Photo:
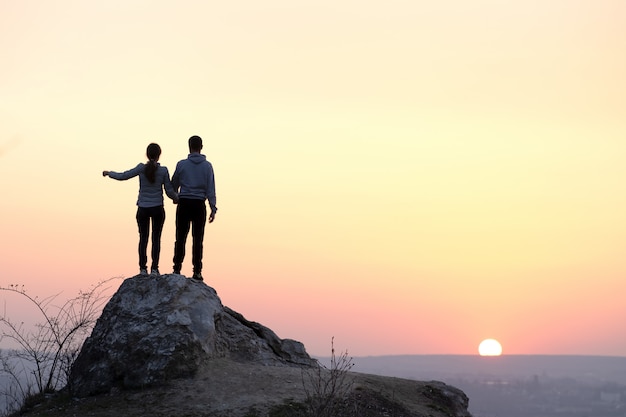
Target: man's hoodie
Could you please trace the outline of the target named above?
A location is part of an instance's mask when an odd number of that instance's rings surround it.
[[[193,199],[197,199],[201,200],[208,199],[211,210],[213,212],[217,211],[214,175],[212,164],[206,160],[206,156],[199,153],[190,153],[187,159],[179,161],[172,177],[172,182],[174,189],[178,191],[179,198]]]

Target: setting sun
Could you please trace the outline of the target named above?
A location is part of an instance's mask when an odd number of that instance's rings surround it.
[[[502,346],[497,340],[493,339],[484,339],[480,344],[478,348],[479,354],[482,356],[500,356],[502,353]]]

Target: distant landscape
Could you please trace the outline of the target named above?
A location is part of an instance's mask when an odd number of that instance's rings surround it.
[[[605,417],[626,416],[626,357],[527,355],[506,355],[494,357],[485,357],[469,355],[402,355],[398,356],[353,357],[354,364],[353,371],[418,380],[438,380],[462,389],[470,398],[469,410],[476,417]],[[327,358],[321,358],[322,363],[327,364]]]

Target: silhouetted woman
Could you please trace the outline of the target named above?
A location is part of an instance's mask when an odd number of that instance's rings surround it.
[[[152,258],[151,271],[151,276],[159,276],[160,240],[165,218],[163,187],[168,195],[176,204],[179,198],[171,183],[168,169],[158,163],[161,152],[160,146],[154,142],[147,146],[146,154],[149,162],[139,164],[134,168],[121,173],[110,171],[103,171],[102,175],[118,180],[126,180],[138,176],[140,186],[137,204],[138,208],[136,216],[140,237],[138,246],[140,274],[147,275],[147,246],[149,237],[150,221],[152,219],[152,249],[151,254]]]

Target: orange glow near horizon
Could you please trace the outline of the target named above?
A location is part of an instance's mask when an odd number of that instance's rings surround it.
[[[187,156],[187,138],[194,134],[204,137],[204,152],[215,167],[218,209],[216,221],[206,227],[204,276],[226,305],[275,331],[279,337],[301,340],[312,355],[328,355],[333,336],[337,347],[354,355],[413,354],[474,354],[481,335],[497,335],[509,354],[580,354],[626,356],[625,292],[626,192],[625,49],[626,3],[620,0],[597,2],[570,0],[513,2],[471,1],[361,3],[324,0],[294,4],[281,0],[211,4],[183,1],[172,4],[143,1],[61,2],[16,2],[3,8],[0,24],[3,71],[0,83],[0,174],[4,185],[0,208],[0,285],[23,284],[35,295],[72,294],[102,279],[137,274],[136,181],[116,182],[100,176],[102,170],[124,171],[145,160],[146,144],[157,141],[163,150],[160,162],[173,172],[177,161]],[[170,272],[173,252],[175,205],[167,201],[160,270]],[[182,273],[191,274],[190,259],[186,259]]]

